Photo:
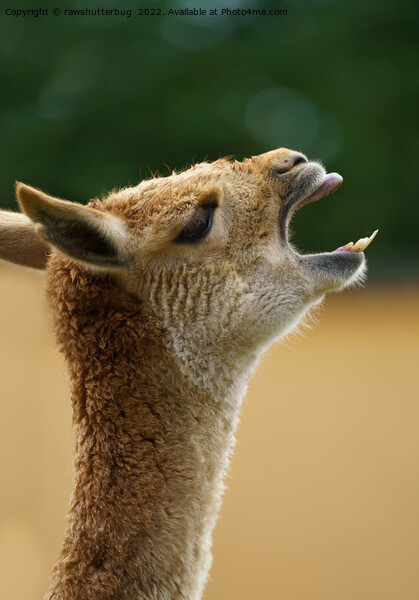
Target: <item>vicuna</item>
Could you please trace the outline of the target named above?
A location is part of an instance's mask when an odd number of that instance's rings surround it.
[[[70,380],[76,442],[74,484],[65,539],[46,598],[56,600],[198,600],[202,595],[211,562],[211,537],[221,502],[223,485],[246,384],[264,349],[291,330],[327,292],[338,290],[362,278],[365,262],[363,251],[373,237],[346,245],[331,253],[300,255],[288,241],[288,225],[294,210],[337,189],[343,180],[299,153],[282,148],[239,162],[219,161],[197,165],[182,173],[146,181],[84,206],[51,197],[27,185],[17,184],[17,195],[23,214],[0,211],[0,257],[15,263],[46,270],[47,294],[60,350],[64,353]]]

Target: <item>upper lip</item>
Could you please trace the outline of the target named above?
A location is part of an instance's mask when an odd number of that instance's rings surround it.
[[[335,191],[342,185],[343,181],[342,176],[337,173],[329,173],[325,175],[322,183],[313,190],[313,192],[306,197],[299,203],[299,207],[309,202],[317,201],[317,200],[327,196]]]
[[[321,184],[314,184],[314,188],[307,194],[294,200],[288,210],[292,207],[295,210],[308,203],[316,201],[327,196],[337,190],[342,185],[343,181],[342,176],[337,173],[328,173],[323,178]]]
[[[280,230],[282,239],[287,242],[287,227],[291,216],[296,210],[307,203],[316,201],[324,197],[337,190],[343,182],[343,178],[339,174],[335,173],[324,174],[317,171],[307,185],[307,179],[301,177],[304,173],[305,169],[302,167],[300,177],[297,176],[294,190],[287,199],[282,207],[280,214]]]

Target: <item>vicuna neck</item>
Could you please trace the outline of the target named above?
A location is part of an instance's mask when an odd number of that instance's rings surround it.
[[[211,534],[220,505],[224,476],[233,444],[239,403],[219,403],[208,390],[201,390],[182,373],[169,349],[165,332],[139,302],[118,289],[109,279],[89,274],[73,264],[57,258],[51,261],[48,283],[48,294],[54,313],[56,333],[60,347],[65,355],[70,381],[76,444],[74,484],[66,536],[47,597],[52,600],[91,600],[114,599],[171,600],[200,598],[210,565]]]

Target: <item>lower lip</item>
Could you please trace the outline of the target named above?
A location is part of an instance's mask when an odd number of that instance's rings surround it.
[[[341,253],[347,255],[345,254],[359,255],[364,256],[364,254],[363,252],[355,251],[350,252],[352,251],[341,249],[343,248],[339,248],[331,252],[334,253]]]

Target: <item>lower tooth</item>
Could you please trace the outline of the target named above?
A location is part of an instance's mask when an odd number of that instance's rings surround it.
[[[368,238],[366,238],[360,249],[362,251],[364,251],[374,239],[378,231],[379,230],[375,230],[372,235]]]
[[[363,244],[367,241],[367,238],[360,238],[351,249],[351,251],[359,251],[359,250]]]
[[[373,232],[373,233],[370,237],[366,238],[360,238],[355,244],[352,242],[347,243],[345,246],[338,248],[337,252],[338,251],[361,252],[365,250],[374,239],[378,231],[378,229]]]
[[[351,252],[363,252],[369,245],[373,240],[377,234],[378,230],[375,230],[371,236],[367,238],[360,238],[350,249]]]

